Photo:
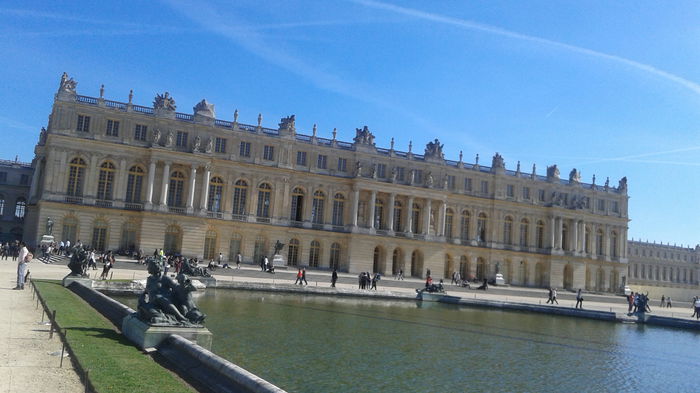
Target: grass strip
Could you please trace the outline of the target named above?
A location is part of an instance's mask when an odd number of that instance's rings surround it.
[[[56,319],[59,326],[67,331],[67,342],[81,368],[90,370],[90,380],[98,393],[120,392],[161,392],[165,393],[186,392],[190,393],[194,391],[181,380],[165,369],[130,343],[126,338],[115,330],[112,324],[75,294],[61,285],[59,281],[34,280],[34,284],[41,294],[49,310],[56,310]]]

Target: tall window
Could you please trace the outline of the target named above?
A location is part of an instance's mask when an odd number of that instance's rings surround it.
[[[216,137],[215,142],[215,152],[218,153],[226,153],[226,148],[227,140],[224,138]]]
[[[118,137],[119,135],[119,121],[113,120],[107,120],[106,135],[109,136]]]
[[[122,234],[120,247],[124,250],[136,250],[137,225],[132,221],[128,221],[123,224],[122,229]]]
[[[384,205],[382,200],[380,199],[375,199],[375,208],[373,220],[374,220],[374,228],[379,229],[383,229],[384,225]]]
[[[298,151],[297,154],[296,160],[296,164],[300,166],[306,166],[307,164],[307,153],[303,151]]]
[[[598,230],[596,236],[596,254],[601,257],[604,253],[603,245],[603,241],[604,235],[602,230]]]
[[[465,178],[464,181],[464,191],[467,192],[471,192],[472,190],[472,179],[470,178]]]
[[[246,201],[247,197],[248,185],[246,181],[242,180],[237,180],[234,186],[233,201],[233,215],[242,216],[246,214]]]
[[[535,242],[536,240],[536,246],[539,248],[544,248],[544,222],[540,220],[540,221],[537,222],[536,229],[536,237]]]
[[[74,158],[69,165],[69,174],[67,190],[67,194],[71,196],[83,196],[83,184],[86,165],[85,161],[80,158]]]
[[[481,188],[480,189],[482,194],[488,194],[489,192],[488,181],[482,180],[480,184],[481,184]]]
[[[75,243],[77,239],[78,220],[72,216],[64,218],[63,222],[61,238],[66,240],[70,240],[72,244]]]
[[[144,176],[144,171],[141,167],[137,166],[132,166],[129,170],[128,174],[127,183],[127,188],[125,202],[138,203],[142,200],[141,199],[143,178]]]
[[[376,173],[378,178],[385,178],[386,176],[386,164],[377,164],[377,173]]]
[[[181,171],[174,171],[171,175],[169,184],[167,205],[174,207],[181,207],[183,204],[183,194],[185,178]]]
[[[506,196],[512,198],[514,197],[514,185],[509,184],[509,185],[506,186]]]
[[[312,206],[311,219],[312,223],[317,224],[323,224],[324,218],[325,194],[321,191],[315,191]]]
[[[340,258],[341,248],[339,244],[338,243],[334,243],[331,245],[330,252],[329,267],[332,269],[338,269],[340,266]]]
[[[470,215],[469,211],[465,210],[463,210],[461,214],[460,231],[460,240],[463,242],[467,242],[470,238],[469,228],[470,224]]]
[[[234,233],[231,238],[229,246],[229,261],[235,261],[238,253],[241,253],[241,249],[242,237],[239,233]]]
[[[445,221],[445,229],[444,236],[450,240],[453,236],[453,231],[454,213],[452,209],[448,209],[446,210]]]
[[[295,187],[292,192],[290,219],[293,221],[303,221],[303,208],[304,192],[300,187]]]
[[[328,156],[319,154],[317,160],[317,167],[320,169],[326,169],[327,167],[327,160]]]
[[[205,238],[203,254],[205,261],[215,259],[216,255],[216,251],[217,233],[214,231],[207,231]]]
[[[617,233],[613,231],[612,233],[611,231],[610,244],[610,255],[613,259],[618,257],[618,244],[617,246],[618,240]]]
[[[20,197],[16,199],[15,212],[15,217],[21,219],[23,219],[25,215],[26,211],[26,202],[25,198],[21,197]]]
[[[293,266],[297,266],[298,264],[299,250],[299,241],[296,239],[292,239],[289,241],[288,248],[288,261],[288,265]]]
[[[267,239],[263,236],[257,236],[254,246],[253,259],[254,264],[260,264],[262,256],[266,255],[267,243]]]
[[[561,243],[562,250],[569,250],[569,238],[568,240],[569,233],[567,224],[562,224]]]
[[[529,223],[527,219],[522,219],[520,225],[520,231],[519,242],[520,246],[524,247],[528,246],[529,240]]]
[[[320,242],[313,240],[310,245],[309,259],[308,263],[310,267],[318,267],[319,265],[320,253]]]
[[[102,220],[95,221],[93,229],[91,246],[97,250],[102,251],[106,250],[107,227],[107,223]]]
[[[397,181],[405,181],[405,168],[403,167],[396,167],[396,177]]]
[[[250,157],[250,154],[251,146],[250,142],[240,142],[240,144],[239,153],[240,157]]]
[[[402,224],[402,203],[399,201],[395,200],[394,203],[393,229],[394,231],[401,232],[403,231]]]
[[[343,195],[337,192],[334,197],[333,205],[333,209],[332,224],[335,226],[344,226],[344,205],[345,199]]]
[[[487,217],[485,213],[480,213],[478,217],[477,224],[477,240],[481,242],[485,242],[487,238]]]
[[[112,200],[113,183],[114,183],[115,166],[110,162],[104,162],[100,167],[98,183],[97,195],[97,199],[106,200]]]
[[[509,216],[507,216],[504,221],[503,234],[503,240],[504,244],[512,244],[513,219]]]
[[[207,210],[215,212],[220,212],[223,192],[223,180],[219,177],[212,177],[210,181],[209,188],[209,192],[207,206]]]
[[[258,196],[257,217],[264,218],[269,218],[270,216],[271,187],[268,183],[262,183],[258,188]]]
[[[585,253],[590,253],[590,230],[587,226],[585,229],[584,240],[584,247]],[[639,250],[635,250],[637,251],[637,256]]]
[[[274,160],[274,146],[265,145],[263,151],[263,159],[266,160],[270,161]]]
[[[188,143],[188,132],[180,131],[178,131],[176,135],[176,146],[179,147],[187,147]]]
[[[418,233],[419,231],[420,215],[421,210],[419,205],[415,203],[414,203],[412,207],[412,211],[411,230],[414,233]]]
[[[85,132],[89,132],[90,126],[90,120],[91,120],[90,116],[80,115],[78,115],[78,118],[76,130],[78,131]]]
[[[345,158],[338,158],[338,162],[337,169],[339,172],[346,172],[347,170],[347,159]]]
[[[182,233],[178,225],[170,225],[165,229],[164,245],[163,249],[166,254],[180,253],[181,249]]]
[[[141,141],[145,141],[147,137],[147,128],[149,128],[145,125],[137,124],[135,125],[134,134],[134,139],[137,140]]]
[[[5,199],[4,195],[0,194],[0,217],[4,214],[5,200]]]
[[[528,200],[530,199],[530,188],[528,187],[523,187],[522,192],[523,199]]]

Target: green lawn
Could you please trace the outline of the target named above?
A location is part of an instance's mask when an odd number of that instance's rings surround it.
[[[131,344],[128,340],[115,330],[113,325],[100,314],[71,291],[63,287],[60,282],[55,281],[33,280],[50,310],[56,310],[56,319],[60,327],[67,329],[67,340],[74,353],[77,360],[83,369],[89,369],[89,377],[98,393],[115,392],[127,392],[131,393],[144,392],[193,392],[194,390]]]

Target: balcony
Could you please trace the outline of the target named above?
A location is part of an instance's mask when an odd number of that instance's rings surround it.
[[[71,204],[83,204],[83,197],[77,196],[66,196],[65,198],[65,202]]]
[[[96,200],[95,201],[95,205],[99,207],[110,208],[113,206],[113,201],[110,200],[98,199]]]
[[[223,219],[223,212],[211,211],[207,211],[206,215],[207,215],[208,218],[212,218]]]
[[[247,215],[243,214],[232,214],[232,219],[238,221],[247,221]]]
[[[184,207],[168,206],[168,212],[178,214],[184,214],[186,213],[186,209]]]
[[[143,204],[139,203],[127,202],[124,205],[125,210],[141,211],[143,210]]]

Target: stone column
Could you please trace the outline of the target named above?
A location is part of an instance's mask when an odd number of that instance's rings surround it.
[[[426,236],[430,234],[430,220],[431,216],[432,202],[430,199],[426,199],[425,202],[424,210],[423,223],[422,233]]]
[[[160,206],[165,208],[167,204],[167,200],[169,181],[170,170],[171,162],[167,160],[164,164],[163,174],[162,179],[162,183],[160,199]]]
[[[302,210],[303,215],[302,220],[310,226],[311,218],[312,204],[314,196],[314,191],[310,185],[308,188],[308,194],[304,201],[303,205]]]
[[[248,218],[249,221],[254,221],[254,217],[258,216],[257,215],[258,195],[258,189],[259,185],[258,183],[258,179],[254,178],[251,178],[250,194],[249,195],[250,197],[246,207]],[[277,189],[275,187],[273,191]]]
[[[85,187],[83,191],[83,196],[88,197],[95,198],[97,193],[97,188],[96,184],[99,176],[100,169],[97,164],[98,164],[98,158],[94,153],[90,159],[90,163],[86,171],[86,180]]]
[[[389,208],[388,213],[387,219],[388,221],[386,226],[389,231],[394,231],[394,207],[396,194],[395,193],[391,193],[389,197],[388,208]]]
[[[405,222],[405,228],[404,232],[408,233],[412,233],[412,222],[413,216],[412,214],[414,199],[411,195],[408,199],[407,204],[407,214]]]
[[[371,190],[370,196],[369,207],[369,228],[372,229],[378,229],[376,228],[375,227],[375,215],[377,191],[375,190]],[[381,223],[380,222],[379,227],[381,227]]]
[[[469,264],[468,273],[470,277],[476,277],[476,273],[478,260],[478,257],[474,256],[472,256],[468,258],[472,259],[471,260]]]
[[[603,246],[603,257],[604,255],[605,260],[610,260],[610,228],[607,224],[604,229]]]
[[[115,181],[115,185],[113,191],[113,199],[120,201],[124,201],[125,197],[126,187],[125,187],[128,170],[126,167],[126,160],[122,158],[119,162],[119,166],[117,174]]]
[[[575,254],[579,251],[578,242],[578,227],[579,223],[575,220],[572,220],[572,224],[571,225],[572,229],[572,233],[570,234],[572,241],[571,240],[572,250]]]
[[[329,187],[327,191],[325,202],[323,217],[323,224],[332,224],[332,213],[334,201],[334,194],[335,192],[333,188]],[[328,263],[328,261],[325,262]]]
[[[193,207],[195,190],[196,182],[197,168],[196,164],[192,164],[189,179],[188,192],[186,208],[189,215],[193,212]]]
[[[596,225],[591,225],[589,238],[590,244],[590,256],[597,259],[597,229]]]
[[[445,231],[446,221],[446,215],[447,205],[445,201],[442,201],[440,205],[438,221],[437,235],[440,236],[445,236],[446,230]]]
[[[232,197],[233,191],[232,187],[234,183],[234,177],[230,172],[227,176],[226,183],[224,187],[221,204],[222,204],[222,210],[226,218],[230,218],[232,211]]]
[[[354,189],[353,192],[352,196],[351,223],[353,228],[356,228],[358,224],[358,216],[359,200],[359,196],[360,190],[358,189]]]
[[[563,250],[563,218],[558,216],[557,221],[556,229],[557,233],[557,248],[561,250],[562,248]]]
[[[579,233],[578,231],[579,237],[579,249],[580,253],[585,254],[585,223],[583,220],[579,220],[581,221],[578,221],[579,229]]]
[[[552,249],[556,249],[556,222],[555,217],[550,217],[550,245]]]
[[[147,208],[152,208],[155,176],[156,166],[156,161],[151,159],[149,166],[148,178],[147,189],[146,199],[145,203]]]
[[[209,192],[209,185],[211,173],[211,166],[207,165],[204,168],[204,170],[202,182],[202,186],[200,202],[200,207],[201,211],[206,211],[208,208],[207,204],[208,200]]]

